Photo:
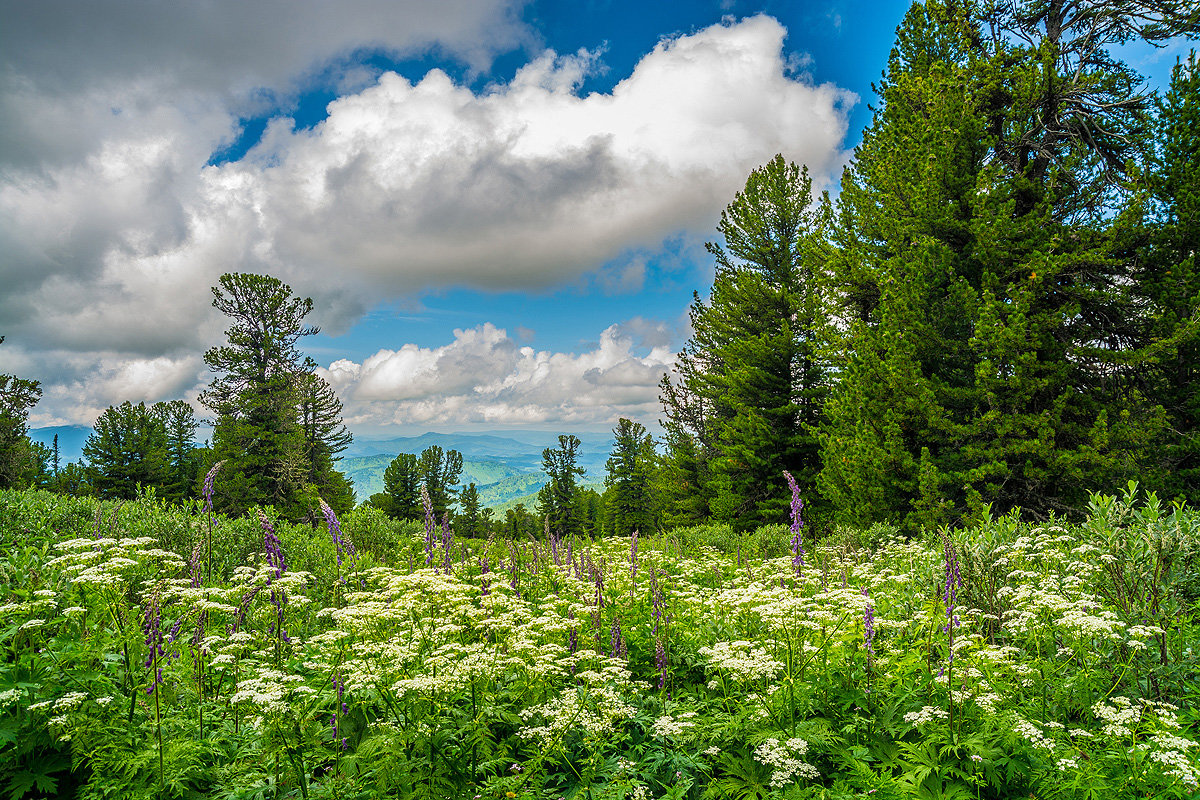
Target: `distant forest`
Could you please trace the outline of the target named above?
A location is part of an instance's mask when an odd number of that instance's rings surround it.
[[[446,517],[476,536],[501,526],[516,534],[620,534],[716,521],[742,531],[788,519],[787,473],[798,483],[810,528],[890,522],[908,529],[958,524],[1017,509],[1030,519],[1075,515],[1094,491],[1112,491],[1132,479],[1166,499],[1200,502],[1200,75],[1194,51],[1176,65],[1165,93],[1150,92],[1112,49],[1135,39],[1157,44],[1200,32],[1200,18],[1182,5],[1146,17],[1128,15],[1122,3],[1043,4],[1020,16],[1003,5],[933,0],[912,6],[901,25],[872,107],[874,114],[835,195],[815,195],[806,169],[779,156],[753,172],[720,217],[713,286],[690,307],[692,335],[661,387],[663,438],[657,442],[635,420],[618,421],[603,492],[578,486],[577,438],[566,433],[542,454],[547,482],[530,510],[521,504],[500,518],[479,507],[476,486],[457,487],[462,457],[453,450],[400,455],[388,468],[383,492],[361,499],[395,518]],[[216,378],[200,399],[216,419],[211,445],[196,447],[194,411],[185,402],[121,404],[102,413],[78,463],[60,464],[56,449],[29,441],[25,420],[41,394],[36,381],[0,375],[0,488],[34,486],[72,493],[127,498],[150,486],[165,500],[196,502],[207,479],[215,508],[233,514],[269,504],[293,520],[312,518],[322,501],[341,512],[357,501],[337,462],[350,440],[336,395],[298,348],[312,304],[275,278],[237,273],[222,275],[212,303],[231,320],[226,343],[204,354]]]

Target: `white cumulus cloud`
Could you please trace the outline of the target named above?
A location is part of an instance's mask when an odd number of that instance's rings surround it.
[[[362,1],[349,8],[314,1],[276,3],[267,27],[257,4],[216,1],[217,13],[200,17],[194,6],[122,0],[101,4],[0,2],[7,21],[0,39],[0,282],[0,329],[33,369],[25,375],[81,393],[73,407],[66,391],[47,391],[43,414],[86,422],[119,385],[148,396],[185,382],[179,368],[219,341],[226,323],[210,308],[210,288],[224,271],[273,273],[316,301],[315,322],[336,334],[380,302],[447,286],[547,289],[594,276],[590,285],[608,293],[638,292],[646,282],[646,260],[628,253],[652,253],[670,238],[710,236],[716,218],[753,169],[778,153],[809,166],[818,184],[830,184],[841,166],[851,94],[832,85],[815,86],[796,74],[783,45],[786,31],[774,18],[758,16],[664,39],[610,92],[581,95],[580,84],[602,55],[541,53],[507,81],[474,91],[434,69],[415,83],[390,71],[365,83],[350,54],[360,47],[410,55],[431,47],[483,69],[494,54],[532,40],[515,18],[520,3],[459,1],[426,14],[427,3]],[[355,364],[354,401],[375,416],[382,398],[429,418],[452,413],[540,419],[546,414],[599,414],[608,390],[635,401],[647,366],[613,334],[595,352],[573,355],[532,352],[486,326],[463,333],[432,368],[427,351],[407,345]],[[287,116],[273,119],[258,144],[239,161],[210,166],[211,156],[237,135],[238,120],[257,105],[294,92],[342,64],[345,93],[329,105],[325,121],[300,131]],[[516,384],[542,381],[574,374],[561,409]],[[467,377],[490,372],[489,359],[513,367],[490,382]],[[160,386],[137,375],[158,363],[168,377]]]
[[[397,350],[384,349],[358,363],[342,358],[321,371],[343,399],[347,421],[354,425],[422,424],[435,425],[550,423],[603,424],[622,416],[652,420],[658,413],[658,382],[673,363],[673,353],[663,345],[648,347],[637,343],[647,322],[639,319],[634,326],[615,324],[603,331],[595,348],[578,354],[541,351],[520,344],[504,330],[488,323],[467,330],[455,329],[453,341],[438,348],[423,348],[408,344]]]

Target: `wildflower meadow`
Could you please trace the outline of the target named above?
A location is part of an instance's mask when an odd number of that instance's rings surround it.
[[[886,526],[807,537],[798,493],[793,492],[792,525],[767,526],[744,538],[716,525],[608,539],[464,539],[437,519],[402,524],[364,507],[343,516],[319,503],[308,524],[287,524],[267,508],[237,519],[161,502],[151,493],[123,505],[33,491],[0,493],[0,790],[5,797],[154,798],[1010,798],[1191,798],[1200,791],[1196,602],[1200,592],[1200,513],[1131,488],[1122,497],[1095,496],[1081,521],[1029,524],[1011,515],[908,539]]]

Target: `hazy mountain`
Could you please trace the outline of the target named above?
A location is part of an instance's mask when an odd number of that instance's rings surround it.
[[[354,483],[357,501],[362,502],[369,498],[372,494],[383,491],[383,474],[395,455],[369,455],[342,458],[337,467]],[[463,469],[459,483],[464,486],[473,482],[481,492],[482,497],[483,488],[516,477],[524,477],[530,474],[499,461],[482,461],[464,458]],[[544,481],[544,474],[538,473]]]
[[[504,431],[473,434],[465,433],[426,433],[419,436],[399,437],[357,437],[344,454],[343,465],[352,457],[379,455],[395,456],[400,453],[420,454],[425,448],[436,445],[446,450],[453,449],[461,453],[465,460],[484,461],[498,461],[518,471],[542,474],[542,450],[558,446],[558,434],[542,431]],[[605,462],[611,453],[611,434],[577,434],[581,441],[577,463],[586,470],[587,478],[600,480],[605,473]]]

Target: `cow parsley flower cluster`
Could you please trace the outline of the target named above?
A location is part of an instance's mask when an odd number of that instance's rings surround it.
[[[821,778],[818,769],[799,758],[807,753],[808,743],[800,738],[791,738],[782,743],[777,738],[768,738],[755,749],[755,757],[760,763],[773,768],[770,784],[773,789],[780,789],[792,782],[798,777],[814,780]]]
[[[723,672],[736,681],[745,682],[760,680],[769,680],[782,670],[783,665],[775,659],[763,648],[746,641],[735,641],[731,642],[718,642],[711,646],[700,647],[698,652],[707,659],[710,667],[716,671]]]

